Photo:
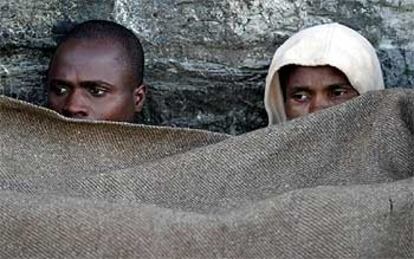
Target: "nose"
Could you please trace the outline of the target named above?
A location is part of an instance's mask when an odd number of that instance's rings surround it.
[[[65,99],[65,104],[62,110],[62,115],[72,118],[87,118],[89,114],[88,109],[86,97],[84,97],[80,89],[74,89],[69,96]]]
[[[328,97],[322,94],[318,94],[314,96],[314,97],[309,108],[309,112],[311,113],[325,109],[331,107],[332,105]]]

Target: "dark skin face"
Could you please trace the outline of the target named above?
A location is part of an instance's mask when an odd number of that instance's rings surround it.
[[[145,99],[146,87],[138,83],[133,75],[131,70],[124,60],[125,55],[122,50],[118,45],[107,40],[69,40],[59,47],[51,63],[48,74],[48,104],[50,108],[67,117],[82,119],[132,122],[134,118],[135,113],[141,111]]]
[[[342,72],[335,68],[330,66],[319,66],[315,67],[301,66],[296,66],[290,70],[286,78],[285,93],[285,109],[288,120],[303,116],[308,114],[343,103],[353,98],[357,97],[360,94],[352,87],[347,78]]]

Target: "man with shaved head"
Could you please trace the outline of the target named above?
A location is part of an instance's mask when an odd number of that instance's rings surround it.
[[[142,46],[132,31],[114,22],[101,20],[90,20],[76,26],[66,35],[58,46],[49,66],[47,78],[48,96],[48,107],[67,117],[92,120],[103,120],[133,122],[136,113],[141,111],[145,98],[146,88],[143,83],[144,57]]]

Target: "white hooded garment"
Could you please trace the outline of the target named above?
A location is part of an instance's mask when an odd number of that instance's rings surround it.
[[[312,66],[321,66],[328,65],[336,68],[344,73],[355,90],[361,95],[367,91],[384,89],[384,85],[382,72],[380,64],[374,48],[364,37],[357,32],[343,25],[333,23],[331,24],[319,25],[305,29],[293,35],[283,44],[278,48],[273,58],[266,80],[265,98],[264,101],[270,125],[286,121],[286,116],[284,106],[283,93],[280,84],[278,71],[284,66],[289,65]]]

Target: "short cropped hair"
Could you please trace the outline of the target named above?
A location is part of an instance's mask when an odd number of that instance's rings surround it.
[[[90,20],[85,22],[75,25],[62,39],[59,43],[57,49],[61,45],[70,40],[76,39],[95,40],[100,39],[107,40],[111,40],[123,48],[124,58],[127,62],[127,64],[131,70],[135,79],[137,80],[139,84],[142,84],[144,75],[144,55],[142,46],[139,40],[133,32],[125,27],[112,21],[102,20]]]

